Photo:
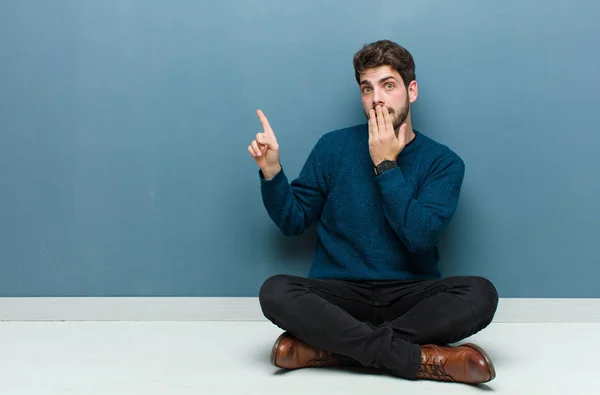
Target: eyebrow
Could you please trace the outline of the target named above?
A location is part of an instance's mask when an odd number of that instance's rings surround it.
[[[395,77],[391,76],[388,76],[379,80],[378,83],[381,83],[391,78],[392,79],[394,79],[397,83],[398,81]],[[369,80],[362,80],[360,83],[360,85],[367,83],[367,84],[371,84]]]

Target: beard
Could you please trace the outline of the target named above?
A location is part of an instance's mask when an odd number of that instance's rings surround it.
[[[406,120],[408,116],[410,109],[410,102],[407,94],[406,100],[403,107],[397,112],[393,107],[387,106],[388,110],[390,114],[393,118],[392,123],[397,138],[398,136],[399,128]],[[369,117],[368,112],[367,111],[365,114],[368,121]]]

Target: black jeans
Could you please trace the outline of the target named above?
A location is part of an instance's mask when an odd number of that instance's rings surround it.
[[[437,280],[369,281],[352,281],[313,279],[287,275],[276,275],[266,280],[260,289],[259,300],[264,316],[276,325],[309,345],[345,356],[351,361],[355,361],[364,366],[380,368],[400,377],[414,379],[420,366],[421,344],[433,344],[442,345],[456,342],[474,334],[490,324],[497,309],[498,299],[497,291],[491,282],[481,277],[453,277]]]

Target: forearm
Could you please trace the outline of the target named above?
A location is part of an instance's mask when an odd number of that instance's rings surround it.
[[[383,200],[383,208],[386,219],[394,231],[409,251],[416,252],[426,251],[434,247],[439,241],[443,233],[447,228],[456,209],[462,176],[458,175],[437,180],[437,183],[426,186],[422,193],[417,193],[406,181],[400,168],[396,168],[378,176],[377,184],[379,185]]]
[[[299,235],[303,233],[313,220],[319,214],[314,210],[320,210],[321,203],[320,196],[304,186],[300,185],[293,186],[294,182],[290,184],[282,168],[273,176],[273,171],[262,173],[261,180],[261,194],[264,205],[270,217],[285,236]],[[271,175],[271,179],[266,179]]]
[[[327,196],[327,185],[324,161],[320,159],[323,145],[321,138],[312,150],[298,177],[290,183],[280,163],[271,169],[266,169],[259,172],[261,180],[261,191],[263,202],[270,217],[279,228],[284,235],[288,236],[301,234],[319,217]]]

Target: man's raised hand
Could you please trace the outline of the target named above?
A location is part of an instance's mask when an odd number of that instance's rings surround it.
[[[256,139],[248,146],[248,150],[251,155],[263,173],[265,179],[272,179],[281,169],[279,161],[279,147],[274,133],[267,118],[261,110],[257,110],[257,114],[261,122],[263,128],[263,132],[256,135]]]

